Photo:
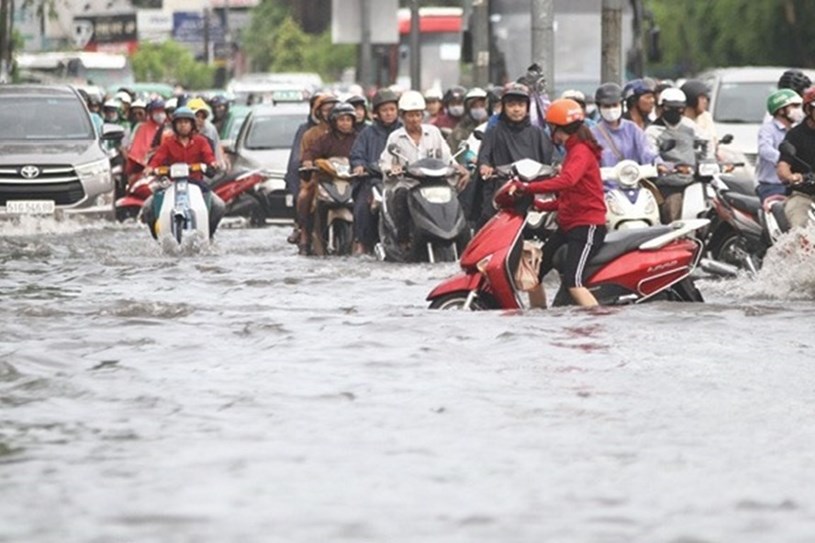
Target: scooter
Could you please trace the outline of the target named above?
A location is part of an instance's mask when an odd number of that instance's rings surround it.
[[[380,241],[375,248],[375,253],[380,260],[400,262],[413,262],[426,261],[431,263],[456,261],[470,238],[470,231],[454,185],[456,170],[452,164],[436,158],[424,158],[409,164],[405,158],[398,153],[398,146],[393,144],[387,149],[392,155],[401,159],[406,165],[395,183],[385,183],[382,192],[374,195],[380,208],[379,227]],[[409,216],[408,244],[399,243],[397,224],[392,212],[398,190],[406,190]],[[468,148],[465,143],[453,158]]]
[[[315,255],[347,255],[351,253],[353,241],[353,212],[354,202],[352,194],[354,180],[357,176],[351,170],[348,158],[344,157],[334,157],[327,159],[317,159],[315,163],[316,169],[324,174],[318,181],[315,200],[313,238],[312,242]]]
[[[761,218],[763,229],[764,240],[768,247],[773,245],[777,242],[781,235],[789,231],[791,227],[784,211],[784,205],[786,197],[769,197],[764,203],[761,214]],[[815,175],[810,165],[797,156],[797,151],[794,145],[784,140],[778,148],[781,152],[793,158],[805,171],[802,182],[794,186],[794,190],[810,195],[815,195]],[[815,201],[810,206],[808,214],[810,224],[815,224]]]
[[[677,221],[669,225],[611,232],[596,256],[589,262],[586,285],[602,305],[619,305],[659,299],[675,301],[702,302],[702,297],[691,276],[702,254],[703,244],[693,233],[710,223],[706,218],[686,221]],[[461,257],[462,272],[440,284],[427,297],[431,309],[452,309],[475,310],[525,308],[519,293],[535,287],[540,262],[524,258],[524,233],[527,214],[536,201],[532,196],[514,197],[512,183],[506,183],[495,194],[494,202],[499,211],[475,236]],[[517,179],[526,182],[552,176],[555,172],[551,167],[540,165],[538,170],[516,168]],[[555,306],[571,305],[572,298],[562,284],[553,302]],[[555,267],[559,272],[563,267],[563,252],[554,256]],[[523,268],[530,268],[521,278],[519,273]]]
[[[145,202],[153,193],[157,185],[159,178],[153,175],[149,175],[140,177],[126,187],[125,195],[116,200],[114,204],[116,219],[121,222],[130,219],[136,219],[139,215]]]
[[[658,174],[656,167],[652,165],[640,165],[632,160],[623,160],[614,166],[601,168],[601,176],[606,190],[605,197],[607,210],[606,223],[609,231],[637,228],[643,228],[660,224],[660,219],[658,205],[653,191],[657,190],[655,186],[651,188],[645,185],[650,184],[649,179],[656,178]]]
[[[206,165],[200,164],[189,165],[184,163],[177,163],[167,167],[156,168],[156,172],[161,178],[152,202],[155,221],[150,227],[157,240],[164,245],[165,239],[174,240],[179,246],[187,238],[195,237],[202,240],[210,240],[209,210],[201,187],[190,179],[190,173],[197,171],[206,172]]]
[[[210,185],[211,189],[225,202],[225,216],[246,218],[251,226],[265,226],[268,213],[267,199],[260,192],[260,187],[267,181],[268,177],[263,170],[259,169],[236,172],[213,181]]]

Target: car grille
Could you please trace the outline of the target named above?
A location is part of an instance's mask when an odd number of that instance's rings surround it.
[[[0,166],[0,205],[5,206],[8,200],[54,200],[56,205],[70,205],[78,202],[85,197],[85,191],[73,167],[69,165],[58,165],[36,166],[37,175],[32,177],[33,170],[31,164],[15,166]]]

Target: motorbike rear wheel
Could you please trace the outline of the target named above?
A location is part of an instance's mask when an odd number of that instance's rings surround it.
[[[686,277],[686,278],[672,286],[669,292],[669,299],[672,301],[686,302],[699,303],[704,302],[703,296],[696,286],[694,280],[690,277]]]
[[[742,269],[750,269],[752,264],[756,269],[760,269],[762,261],[761,256],[753,253],[749,250],[745,239],[734,231],[732,231],[721,237],[713,248],[711,252],[714,259],[724,263],[736,266]],[[746,262],[749,259],[751,263]]]
[[[428,309],[451,310],[462,310],[466,303],[468,296],[468,292],[457,292],[448,294],[433,300]],[[473,299],[470,305],[470,311],[478,311],[494,309],[494,304],[483,296],[480,296]]]
[[[353,233],[351,223],[341,220],[335,220],[331,226],[334,232],[334,244],[335,254],[340,255],[347,255],[351,254]]]

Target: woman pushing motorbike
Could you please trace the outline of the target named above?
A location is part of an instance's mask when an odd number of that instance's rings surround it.
[[[553,267],[553,257],[560,247],[566,245],[566,262],[562,277],[571,296],[578,305],[588,307],[597,305],[597,299],[583,284],[587,264],[602,246],[606,233],[606,209],[599,165],[602,148],[597,142],[591,131],[584,123],[584,113],[579,104],[571,99],[559,99],[551,103],[546,116],[553,142],[557,145],[565,145],[567,153],[559,175],[527,184],[516,180],[511,189],[517,194],[557,193],[557,199],[538,206],[540,210],[557,211],[558,228],[543,246],[543,261],[539,271],[541,280]],[[530,305],[534,307],[546,307],[546,297],[542,284],[530,292]]]

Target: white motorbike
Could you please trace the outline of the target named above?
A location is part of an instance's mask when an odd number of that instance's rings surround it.
[[[155,222],[152,226],[157,240],[163,244],[166,239],[173,240],[180,245],[185,238],[196,237],[202,240],[210,240],[209,209],[202,190],[196,183],[190,181],[190,173],[194,171],[204,171],[207,166],[200,164],[177,163],[167,167],[156,168],[157,175],[162,176],[154,193],[153,201]]]
[[[645,185],[650,183],[649,179],[657,177],[657,168],[652,165],[640,165],[632,160],[622,160],[616,166],[600,168],[605,190],[605,198],[607,210],[606,223],[609,231],[653,226],[661,224],[658,206],[653,190]]]

